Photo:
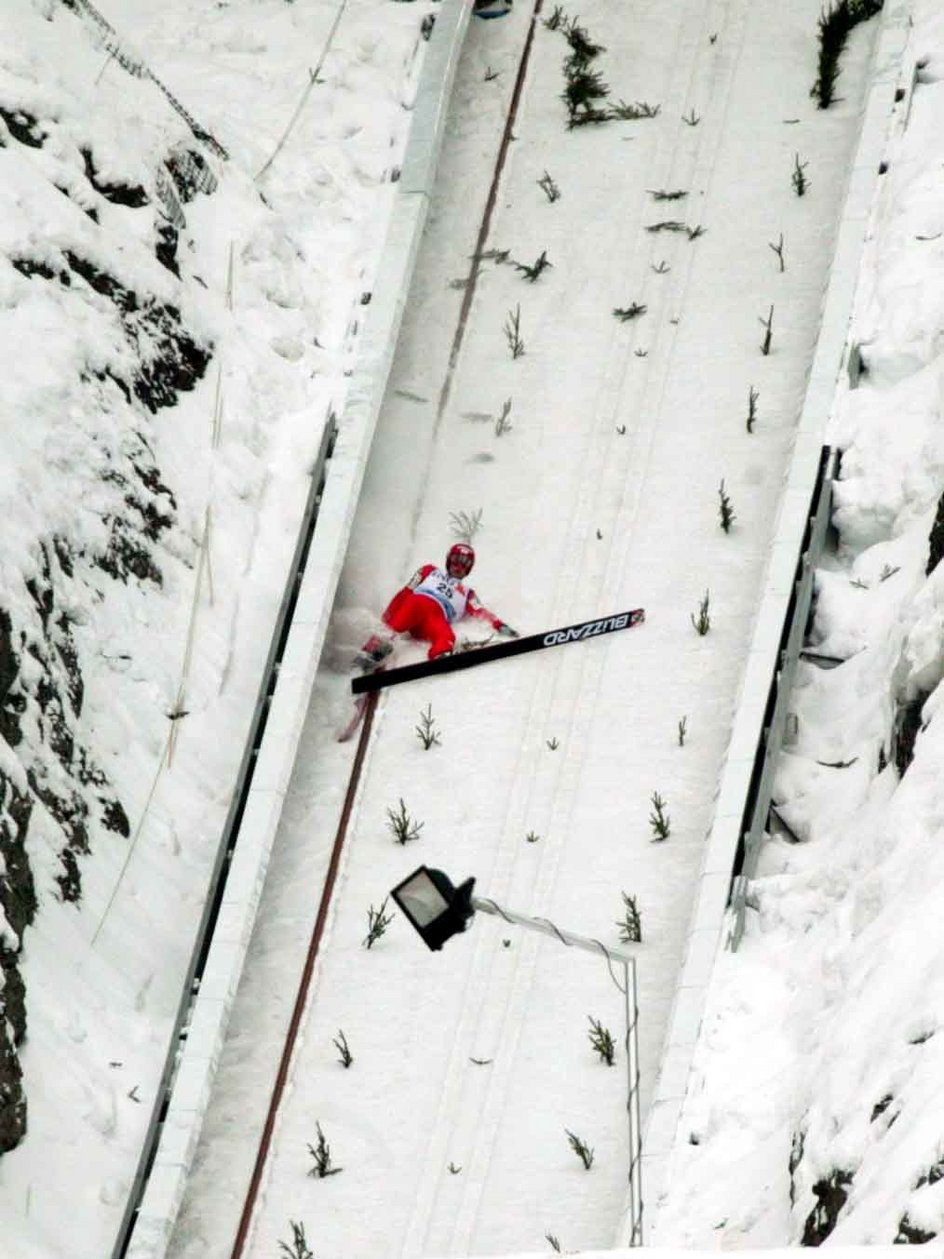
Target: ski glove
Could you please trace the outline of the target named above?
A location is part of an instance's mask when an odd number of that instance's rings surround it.
[[[501,623],[496,628],[497,632],[501,637],[508,638],[516,638],[520,637],[519,633],[507,624]]]

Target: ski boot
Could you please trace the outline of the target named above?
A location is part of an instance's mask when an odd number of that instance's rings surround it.
[[[364,673],[374,672],[383,665],[383,661],[393,652],[393,642],[389,639],[374,634],[365,644],[354,660],[354,667]]]

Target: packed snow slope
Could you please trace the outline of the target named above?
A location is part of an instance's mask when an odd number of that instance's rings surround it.
[[[344,25],[337,5],[291,6],[279,0],[230,0],[223,4],[127,0],[102,14],[77,0],[23,0],[0,11],[0,330],[4,353],[0,651],[0,1247],[4,1259],[99,1259],[110,1251],[134,1172],[252,712],[327,412],[342,407],[361,295],[370,279],[406,128],[405,113],[419,52],[421,7],[349,2]],[[304,108],[284,145],[279,139],[321,65],[319,109]]]
[[[828,1242],[831,1246],[925,1242],[944,1233],[944,1109],[940,1084],[944,1058],[941,913],[944,726],[940,714],[944,668],[944,445],[942,439],[944,224],[944,21],[938,5],[921,0],[913,6],[912,50],[919,72],[907,126],[888,155],[889,167],[874,214],[852,328],[865,367],[856,388],[842,388],[828,438],[843,452],[834,513],[838,550],[818,574],[814,650],[846,662],[828,671],[802,665],[795,696],[799,738],[780,763],[774,799],[785,823],[764,849],[745,940],[718,968],[685,1121],[690,1144],[680,1145],[656,1237],[659,1244],[734,1247]]]
[[[539,23],[483,255],[471,261],[531,12],[522,6],[501,22],[472,24],[463,57],[429,224],[336,608],[333,655],[318,680],[213,1101],[171,1252],[178,1259],[230,1255],[352,758],[332,741],[350,706],[346,668],[377,612],[418,563],[440,559],[454,532],[477,522],[475,586],[486,603],[523,633],[642,605],[648,622],[629,633],[397,689],[380,702],[324,948],[245,1255],[270,1256],[301,1222],[317,1255],[496,1255],[543,1245],[548,1232],[569,1249],[610,1245],[624,1201],[627,1165],[624,1075],[592,1054],[588,1014],[621,1037],[621,999],[602,964],[488,920],[433,957],[396,917],[368,950],[368,926],[394,885],[422,860],[517,910],[548,916],[572,930],[618,944],[626,893],[641,911],[639,963],[644,1105],[651,1094],[715,789],[815,337],[876,23],[855,30],[842,65],[842,101],[825,113],[811,103],[819,1],[697,0],[619,6],[592,0],[579,11],[579,29],[604,49],[593,62],[610,93],[601,108],[627,103],[636,117],[567,128],[563,70],[574,13]],[[402,803],[419,834],[401,847],[387,824]],[[426,751],[414,732],[426,710],[440,739]],[[568,1146],[568,1129],[594,1150],[588,1171]],[[656,792],[668,821],[668,837],[655,843]],[[791,178],[798,160],[809,182],[800,197]],[[461,345],[454,338],[464,300],[470,306]],[[736,517],[721,528],[722,488]],[[344,1068],[336,1043],[344,1039],[354,1060]],[[511,355],[515,319],[524,353]],[[542,252],[551,266],[528,280]],[[761,349],[772,307],[771,344]]]

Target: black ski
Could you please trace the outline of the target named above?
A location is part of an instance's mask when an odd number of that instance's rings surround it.
[[[634,609],[622,613],[516,639],[504,639],[473,650],[359,676],[352,680],[352,693],[358,694],[434,675],[452,672],[496,660],[566,643],[580,641],[632,627],[645,620],[644,609]]]

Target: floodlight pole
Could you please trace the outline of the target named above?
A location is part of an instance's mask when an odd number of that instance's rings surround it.
[[[630,1245],[636,1247],[643,1245],[642,1226],[643,1207],[641,1179],[641,1134],[639,1092],[639,1067],[637,1030],[638,1010],[636,995],[636,960],[634,954],[610,948],[599,941],[563,930],[547,919],[533,917],[505,909],[489,898],[471,896],[470,905],[476,911],[497,916],[510,923],[553,937],[566,946],[573,946],[605,958],[612,979],[624,996],[625,1044],[627,1071],[627,1110],[629,1141]],[[619,982],[613,970],[614,964],[623,968],[623,983]]]

